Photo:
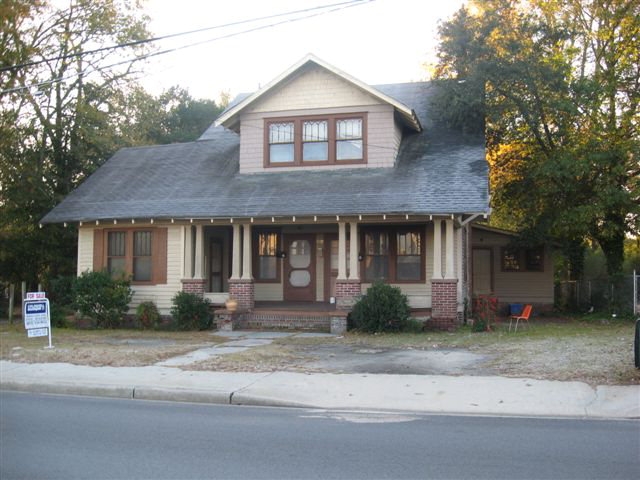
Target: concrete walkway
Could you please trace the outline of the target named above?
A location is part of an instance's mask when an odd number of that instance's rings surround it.
[[[280,406],[348,410],[377,410],[433,413],[608,418],[640,418],[640,386],[601,386],[594,388],[582,382],[562,382],[498,377],[421,375],[353,374],[310,374],[285,372],[265,373],[240,373],[187,371],[165,366],[133,367],[92,367],[58,363],[28,364],[0,361],[0,389],[46,393],[86,395],[141,399],[241,405]]]

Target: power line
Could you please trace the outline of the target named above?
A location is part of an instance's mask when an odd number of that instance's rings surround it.
[[[374,0],[350,0],[343,2],[324,5],[298,10],[233,22],[225,24],[208,27],[151,38],[124,43],[81,52],[77,52],[24,63],[0,67],[0,72],[9,71],[54,61],[99,53],[101,52],[156,42],[162,40],[218,29],[266,20],[280,17],[293,15],[331,8],[341,6],[351,6],[364,1],[368,2]]]
[[[349,8],[362,5],[376,0],[353,0],[349,1],[325,6],[323,11],[299,17],[285,19],[281,21],[248,29],[193,43],[174,48],[147,54],[141,56],[120,61],[106,66],[96,67],[91,70],[82,71],[82,75],[88,75],[92,73],[109,69],[121,65],[130,63],[165,54],[174,52],[212,42],[281,25],[287,23],[291,23]],[[78,76],[74,73],[65,77],[60,77],[40,82],[7,89],[0,91],[0,95],[8,93],[13,93],[35,87],[50,85]],[[299,11],[299,12],[312,11],[317,10],[319,7],[312,8]],[[331,6],[332,10],[325,10]],[[276,16],[281,16],[284,14],[280,14]]]

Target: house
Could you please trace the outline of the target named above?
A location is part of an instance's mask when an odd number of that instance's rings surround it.
[[[471,261],[471,296],[486,295],[497,297],[500,301],[502,314],[507,314],[509,304],[532,304],[536,312],[552,310],[554,303],[554,275],[552,253],[550,246],[524,247],[516,246],[513,241],[517,235],[511,232],[477,223],[472,226]]]
[[[93,269],[124,271],[132,276],[133,304],[152,299],[163,313],[170,311],[172,295],[181,290],[197,293],[220,305],[230,296],[237,298],[243,317],[263,326],[278,316],[267,312],[296,306],[303,310],[348,311],[353,302],[377,279],[401,287],[413,308],[428,310],[433,324],[446,328],[458,323],[470,290],[468,254],[472,221],[490,214],[484,136],[464,135],[441,124],[433,113],[430,102],[438,87],[428,82],[370,86],[310,54],[257,92],[239,96],[196,142],[122,149],[42,219],[42,223],[64,222],[78,227],[78,273]],[[337,331],[345,327],[344,315],[331,313]],[[301,327],[311,316],[296,324]]]

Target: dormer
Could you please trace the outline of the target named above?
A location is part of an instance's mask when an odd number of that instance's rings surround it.
[[[240,134],[240,173],[276,172],[297,170],[302,168],[313,170],[349,168],[388,168],[394,166],[402,136],[405,131],[421,131],[422,127],[415,113],[412,109],[380,91],[356,79],[312,55],[308,55],[260,90],[236,101],[216,120],[216,126],[222,126]]]

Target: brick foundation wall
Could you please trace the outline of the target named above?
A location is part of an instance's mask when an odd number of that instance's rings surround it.
[[[336,308],[340,310],[350,311],[361,295],[361,282],[358,280],[341,280],[336,282],[335,286]]]
[[[182,287],[182,291],[185,292],[194,294],[198,295],[202,297],[204,293],[206,280],[202,279],[181,279]]]
[[[247,310],[253,310],[255,306],[255,291],[254,282],[251,280],[229,280],[229,296],[237,300],[238,304],[238,309]]]
[[[445,279],[441,280],[432,280],[432,315],[431,319],[428,323],[430,327],[448,330],[456,327],[458,323],[457,304],[457,279]]]

